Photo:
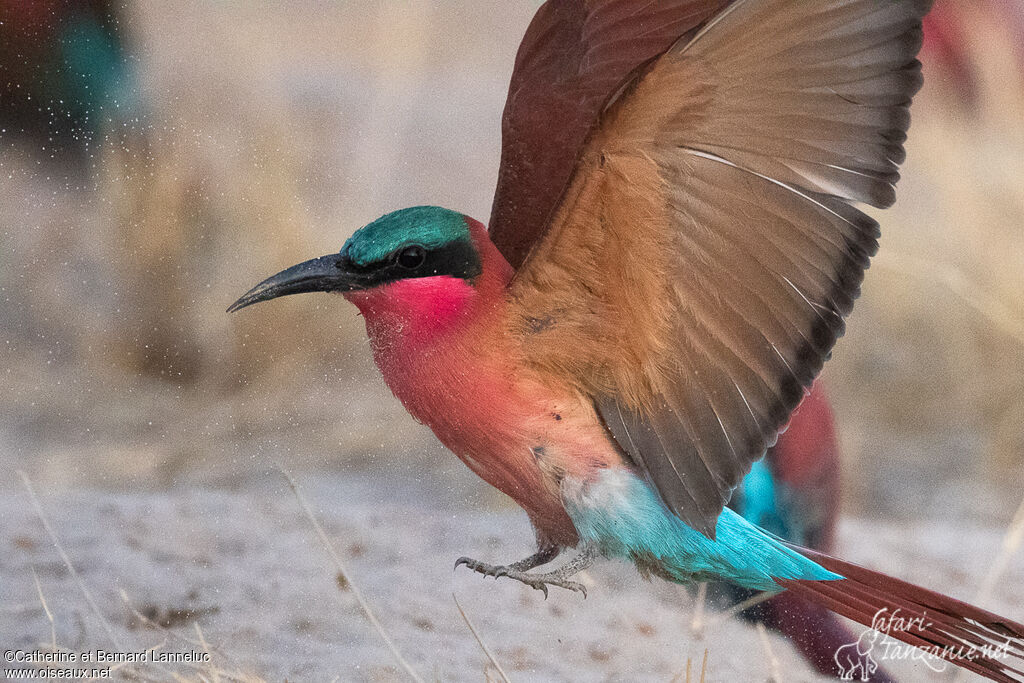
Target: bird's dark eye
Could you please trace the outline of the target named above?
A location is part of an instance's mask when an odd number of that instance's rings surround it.
[[[421,245],[413,245],[405,248],[400,251],[397,258],[397,262],[401,267],[412,270],[419,267],[426,261],[426,250]]]

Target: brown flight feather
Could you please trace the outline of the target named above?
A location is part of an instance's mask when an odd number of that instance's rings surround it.
[[[551,0],[540,7],[524,37],[518,53],[504,113],[500,173],[489,227],[490,237],[513,267],[519,269],[533,244],[543,235],[572,177],[582,149],[598,123],[599,114],[633,71],[662,53],[729,3],[723,0]]]
[[[732,490],[772,443],[831,352],[877,245],[878,225],[850,204],[891,205],[909,119],[909,101],[920,86],[920,20],[930,6],[929,0],[738,0],[643,69],[634,69],[584,147],[560,206],[511,285],[515,334],[530,338],[523,345],[537,374],[557,377],[593,399],[618,444],[648,476],[668,506],[688,524],[709,535]],[[530,320],[554,320],[539,331]],[[524,237],[530,239],[530,212]]]

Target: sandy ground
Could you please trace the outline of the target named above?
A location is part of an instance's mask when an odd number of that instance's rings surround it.
[[[96,614],[52,542],[25,490],[9,489],[0,502],[0,606],[0,642],[4,649],[32,650],[53,642],[66,651],[211,651],[211,662],[198,665],[146,663],[118,669],[116,675],[151,680],[243,675],[270,680],[403,681],[384,643],[361,614],[351,590],[338,587],[336,568],[281,473],[270,472],[238,489],[186,488],[161,492],[114,493],[85,489],[57,496],[41,493],[39,502],[103,619]],[[489,561],[509,561],[530,550],[531,536],[523,513],[507,508],[498,509],[452,492],[438,476],[404,477],[385,472],[303,476],[299,482],[350,574],[403,654],[425,680],[485,680],[488,659],[459,615],[454,594],[513,681],[667,681],[684,674],[688,657],[696,677],[707,647],[707,681],[766,681],[772,674],[772,661],[758,632],[735,619],[720,621],[709,611],[703,633],[692,631],[695,601],[684,589],[659,582],[647,583],[626,565],[605,562],[585,575],[589,598],[554,590],[548,601],[530,588],[452,570],[453,560],[464,553]],[[972,600],[999,551],[1001,530],[922,524],[893,527],[849,519],[842,526],[841,543],[845,556]],[[1016,558],[986,605],[1017,619],[1024,618],[1024,560]],[[769,644],[783,681],[817,680],[784,640],[773,636]],[[952,680],[920,663],[886,662],[907,681]],[[40,598],[33,572],[53,619],[53,632]],[[455,492],[473,484],[455,481]]]

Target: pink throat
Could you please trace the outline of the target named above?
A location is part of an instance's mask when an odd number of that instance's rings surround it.
[[[446,276],[432,277],[403,280],[370,290],[346,294],[346,298],[356,305],[366,320],[368,332],[373,341],[386,341],[381,337],[386,337],[393,342],[401,341],[416,348],[431,343],[447,331],[458,327],[458,323],[472,311],[476,293],[472,285],[462,279]]]
[[[348,293],[344,296],[357,306],[366,320],[368,334],[376,352],[387,346],[399,353],[412,353],[445,340],[451,342],[449,335],[466,331],[466,326],[479,322],[503,298],[505,287],[512,276],[512,269],[490,241],[484,226],[477,221],[467,218],[472,238],[481,258],[482,272],[472,283],[464,279],[445,275],[401,280],[369,290]]]

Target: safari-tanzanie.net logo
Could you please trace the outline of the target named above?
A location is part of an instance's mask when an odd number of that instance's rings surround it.
[[[915,646],[894,639],[890,634],[925,634],[935,626],[925,613],[919,616],[903,615],[899,608],[892,611],[885,607],[874,614],[871,628],[865,629],[857,641],[841,646],[833,656],[839,670],[841,680],[857,680],[868,682],[879,668],[879,661],[913,660],[921,662],[935,672],[943,672],[951,661],[974,661],[980,659],[1005,659],[1009,656],[1010,640],[978,646],[968,643],[957,645],[924,644]]]

